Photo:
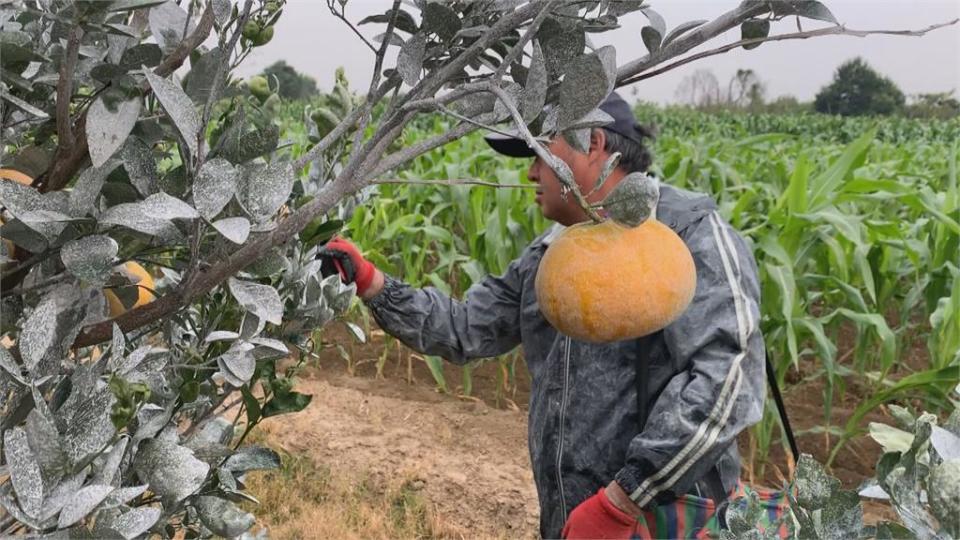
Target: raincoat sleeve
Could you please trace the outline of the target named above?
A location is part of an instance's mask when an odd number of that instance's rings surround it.
[[[411,348],[423,354],[440,356],[456,364],[465,364],[471,359],[491,357],[506,353],[520,344],[521,258],[512,262],[502,276],[488,276],[468,289],[462,301],[455,300],[433,287],[417,289],[387,275],[383,290],[367,302],[375,319],[382,329]]]
[[[688,229],[683,236],[694,258],[697,274],[697,285],[694,300],[682,316],[664,330],[665,343],[678,372],[671,378],[650,408],[646,424],[629,446],[626,462],[615,479],[641,508],[649,508],[652,502],[667,500],[686,493],[715,465],[743,429],[760,420],[765,396],[764,343],[759,329],[760,317],[759,304],[760,292],[755,261],[747,244],[716,212],[710,212]]]

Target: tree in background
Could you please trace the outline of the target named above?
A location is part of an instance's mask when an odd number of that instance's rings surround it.
[[[281,59],[265,69],[262,73],[269,81],[270,89],[276,92],[284,99],[306,99],[318,94],[316,82],[313,78],[300,73]]]
[[[948,92],[920,94],[913,97],[910,104],[905,107],[904,114],[909,117],[916,118],[932,118],[947,119],[960,116],[960,102],[953,95],[953,91]]]
[[[858,57],[841,65],[836,71],[833,81],[816,95],[814,107],[817,112],[846,116],[885,115],[897,112],[904,106],[905,98],[903,93],[894,82],[876,72],[862,59]]]

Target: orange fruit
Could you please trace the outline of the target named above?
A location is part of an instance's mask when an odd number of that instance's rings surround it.
[[[155,298],[151,291],[156,287],[152,276],[140,264],[133,262],[127,262],[118,269],[118,270],[128,278],[131,284],[135,283],[138,287],[138,297],[137,301],[133,307],[138,307],[152,302]],[[117,296],[112,290],[104,289],[104,294],[107,299],[111,318],[121,315],[127,311],[123,304]]]
[[[20,183],[24,185],[30,186],[33,180],[29,175],[14,169],[6,168],[2,168],[0,171],[0,178],[7,179]]]
[[[569,227],[550,244],[540,263],[535,283],[537,297],[542,314],[560,332],[578,340],[601,343],[636,338],[656,332],[671,323],[686,309],[693,297],[696,286],[696,271],[693,259],[683,240],[672,229],[650,217],[640,225],[632,227],[608,220],[598,224],[584,223]]]

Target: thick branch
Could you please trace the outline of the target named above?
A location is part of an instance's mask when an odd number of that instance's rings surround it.
[[[73,132],[76,137],[75,143],[69,150],[62,153],[58,150],[50,169],[39,178],[35,184],[41,192],[48,192],[63,189],[70,180],[83,165],[88,156],[88,143],[85,130],[86,112],[79,117]],[[159,76],[166,77],[179,68],[192,51],[205,41],[213,26],[214,17],[211,5],[207,5],[194,32],[182,42],[178,46],[153,72]]]
[[[714,20],[699,27],[683,35],[663,48],[651,54],[630,62],[618,68],[617,81],[617,86],[623,86],[621,82],[665,61],[676,57],[727,31],[737,27],[746,20],[770,11],[767,2],[751,2],[742,4]]]
[[[475,179],[451,179],[429,180],[416,180],[392,178],[390,179],[379,179],[372,182],[374,184],[428,185],[433,186],[439,185],[446,186],[475,185],[484,187],[499,188],[536,189],[539,187],[534,184],[515,184],[488,182]]]
[[[620,82],[619,85],[626,85],[650,78],[697,60],[725,53],[743,46],[768,42],[801,39],[831,35],[841,35],[859,37],[865,37],[871,35],[883,35],[922,36],[931,31],[959,23],[960,19],[955,19],[949,22],[932,25],[920,30],[852,30],[848,29],[843,26],[835,26],[813,30],[764,37],[760,38],[744,39],[713,49],[694,54],[655,70],[645,72]]]
[[[75,144],[75,139],[71,124],[70,105],[73,89],[73,76],[78,58],[80,42],[83,32],[78,24],[71,28],[66,48],[59,72],[59,79],[57,87],[57,101],[56,105],[58,142],[57,154],[68,152]]]

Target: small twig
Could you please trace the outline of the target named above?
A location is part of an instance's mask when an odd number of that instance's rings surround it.
[[[831,35],[844,35],[858,37],[865,37],[871,35],[885,35],[922,36],[931,31],[959,23],[960,19],[955,19],[949,22],[932,25],[922,30],[869,30],[865,31],[849,30],[841,25],[813,30],[797,32],[759,38],[744,39],[710,50],[697,53],[657,69],[634,76],[621,82],[617,86],[632,84],[655,76],[700,59],[728,52],[734,49],[747,45],[778,41],[801,39]]]
[[[516,135],[486,124],[482,123],[460,114],[442,105],[437,104],[435,108],[444,114],[461,121],[467,123],[494,133],[509,137],[513,137]]]
[[[477,127],[470,124],[460,124],[452,129],[432,138],[420,141],[402,150],[384,157],[370,175],[376,177],[390,170],[394,169],[415,158],[432,150],[445,145],[464,136],[469,133],[475,131]]]
[[[550,12],[550,8],[555,0],[547,0],[542,9],[535,17],[532,21],[524,34],[513,47],[495,72],[493,78],[497,80],[501,79],[507,70],[517,59],[522,53],[523,49],[536,33],[543,21]]]
[[[400,184],[423,185],[443,185],[447,186],[470,185],[474,185],[497,188],[537,189],[539,187],[534,184],[523,184],[503,183],[487,182],[474,179],[452,179],[430,180],[412,180],[396,178],[378,179],[372,182],[374,184]]]
[[[332,1],[328,0],[327,5],[333,15],[342,21],[351,29],[354,34],[358,36],[367,47],[375,54],[377,54],[377,49],[359,32],[355,26],[346,19],[345,14],[345,9],[338,13]],[[386,43],[387,39],[383,42]]]
[[[353,141],[353,148],[359,147],[363,137],[366,128],[372,115],[372,110],[375,103],[379,101],[382,96],[376,92],[380,80],[383,60],[392,37],[394,30],[396,19],[399,12],[400,0],[394,0],[393,5],[391,9],[392,15],[390,19],[380,47],[376,54],[375,64],[369,87],[363,109]],[[343,9],[345,13],[345,7]]]

